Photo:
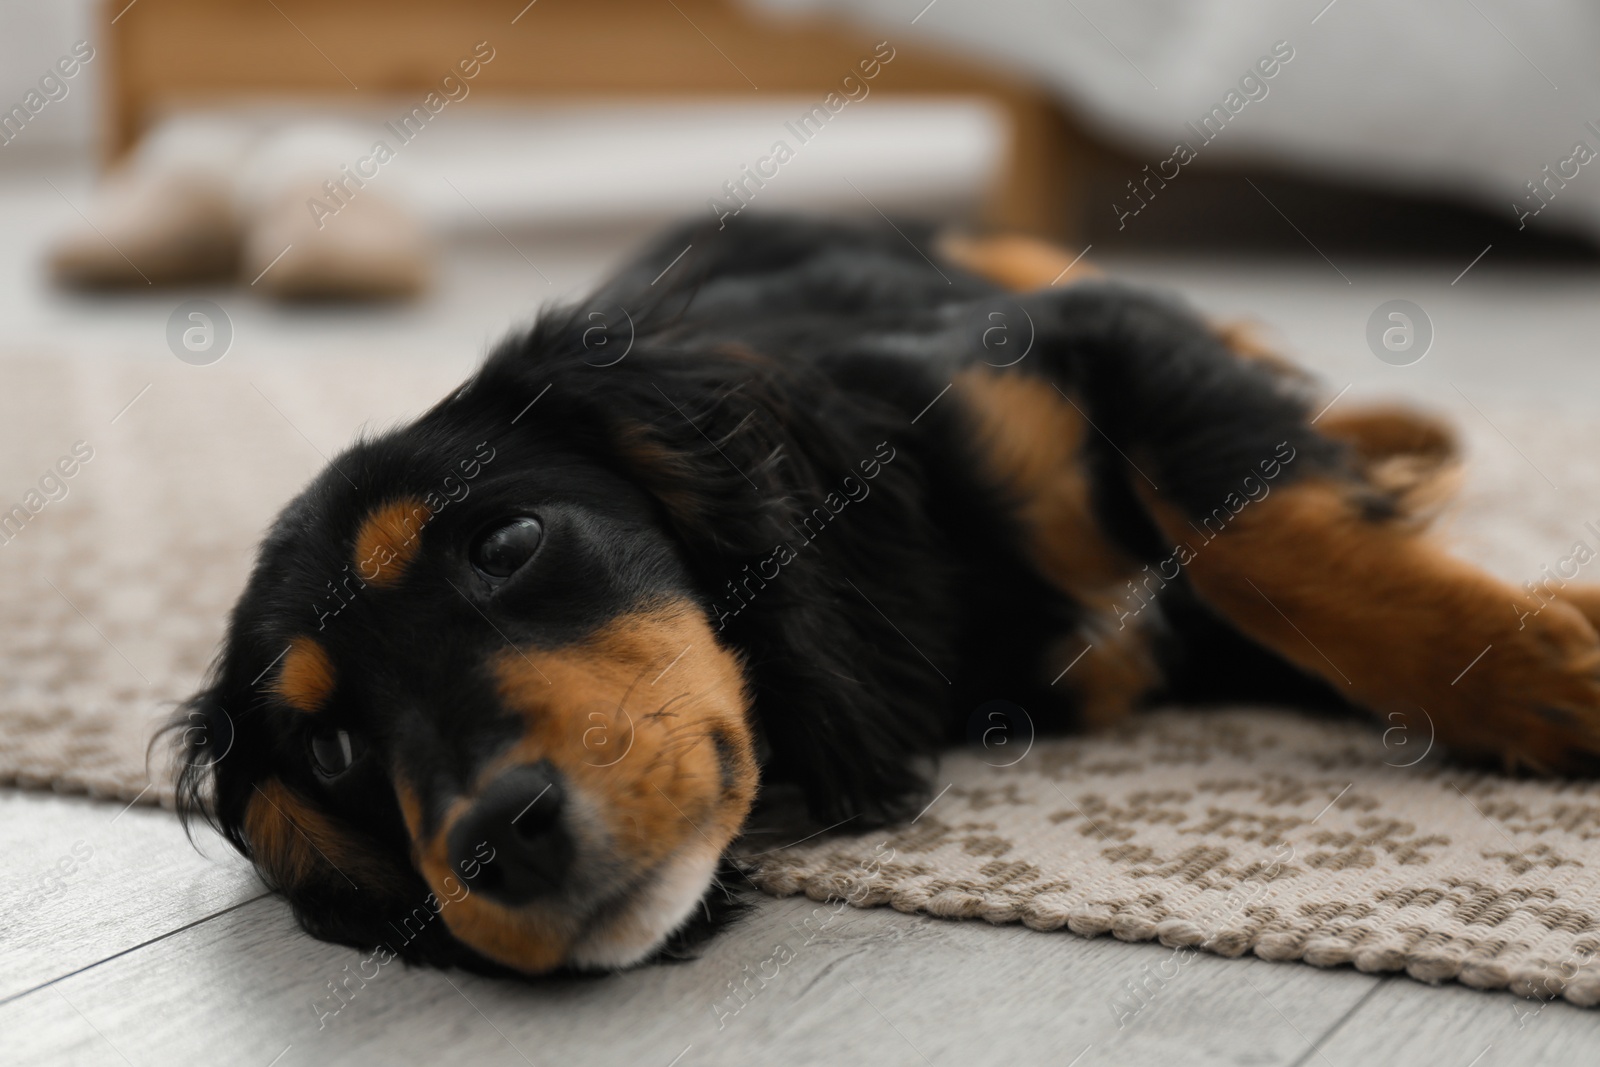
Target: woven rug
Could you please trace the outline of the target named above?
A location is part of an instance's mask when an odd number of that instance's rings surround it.
[[[237,360],[197,368],[162,354],[161,359],[20,357],[0,358],[0,685],[0,784],[78,793],[124,802],[173,803],[164,745],[156,751],[147,777],[144,755],[153,732],[197,687],[221,637],[225,618],[246,577],[255,545],[278,509],[365,425],[381,427],[422,411],[461,379],[463,369],[342,357],[322,364],[308,359],[246,368]]]
[[[1369,725],[1307,718],[1288,711],[1166,711],[1139,717],[1108,736],[1063,740],[1032,739],[1018,726],[941,762],[930,806],[909,825],[863,835],[824,834],[786,848],[752,837],[750,877],[767,891],[1029,926],[1326,965],[1339,964],[1594,1004],[1600,994],[1600,785],[1517,781],[1462,770],[1429,751],[1426,722]],[[175,361],[81,360],[42,356],[0,358],[0,512],[23,507],[0,539],[0,783],[151,804],[172,802],[160,758],[147,776],[144,751],[152,730],[200,682],[259,535],[277,508],[364,424],[378,428],[423,409],[460,379],[463,367],[357,360],[193,367]],[[1446,529],[1459,551],[1519,583],[1570,556],[1577,541],[1599,550],[1600,435],[1583,417],[1478,401],[1454,411],[1469,443],[1469,480]]]

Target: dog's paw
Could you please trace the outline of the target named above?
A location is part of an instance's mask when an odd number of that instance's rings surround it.
[[[1568,604],[1551,601],[1486,641],[1483,651],[1450,685],[1441,706],[1440,740],[1461,753],[1491,759],[1511,770],[1592,775],[1600,773],[1600,635],[1584,613]]]

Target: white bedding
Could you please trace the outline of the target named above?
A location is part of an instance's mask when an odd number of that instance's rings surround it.
[[[833,11],[867,24],[890,41],[924,40],[1030,74],[1055,88],[1074,111],[1105,135],[1147,157],[1154,171],[1182,141],[1210,160],[1255,158],[1310,171],[1466,199],[1523,225],[1578,227],[1600,238],[1600,165],[1585,165],[1600,149],[1600,7],[1594,0],[1067,0],[784,0],[746,0],[766,10],[796,12]],[[1277,42],[1286,42],[1294,57],[1227,121],[1223,134],[1202,143],[1186,128],[1218,104]],[[1126,211],[1132,201],[1102,210]]]

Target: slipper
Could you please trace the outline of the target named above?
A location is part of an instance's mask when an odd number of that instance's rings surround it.
[[[229,184],[214,173],[133,167],[114,174],[101,187],[88,213],[56,240],[46,253],[50,273],[59,284],[73,288],[98,289],[219,281],[233,277],[237,265],[240,235]]]
[[[315,179],[304,179],[263,206],[247,226],[240,275],[255,289],[285,300],[395,300],[415,297],[428,286],[433,252],[420,224],[410,212],[379,192],[364,188],[343,199],[333,199]]]

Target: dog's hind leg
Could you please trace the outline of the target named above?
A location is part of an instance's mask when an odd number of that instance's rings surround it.
[[[1540,606],[1525,593],[1445,554],[1415,530],[1367,515],[1357,492],[1335,478],[1315,477],[1282,488],[1195,549],[1186,571],[1196,593],[1238,629],[1377,712],[1427,713],[1443,742],[1473,754],[1499,757],[1508,764],[1550,770],[1586,767],[1600,746],[1600,641],[1591,622],[1576,608],[1560,601]],[[1180,539],[1191,529],[1180,507],[1152,497],[1149,507],[1163,530]]]
[[[1143,561],[1155,560],[1236,630],[1376,713],[1427,714],[1441,741],[1465,752],[1542,770],[1591,769],[1600,750],[1600,636],[1583,610],[1566,601],[1544,603],[1448,554],[1430,540],[1407,497],[1430,477],[1400,478],[1390,486],[1374,473],[1408,450],[1389,438],[1419,429],[1406,419],[1344,416],[1323,432],[1312,424],[1311,405],[1268,366],[1238,358],[1205,324],[1166,303],[1116,287],[1088,284],[1059,293],[1023,298],[1039,328],[1039,358],[1032,372],[1081,415],[1087,427],[1096,516],[1123,551]],[[1443,440],[1434,440],[1434,456],[1448,456]]]

